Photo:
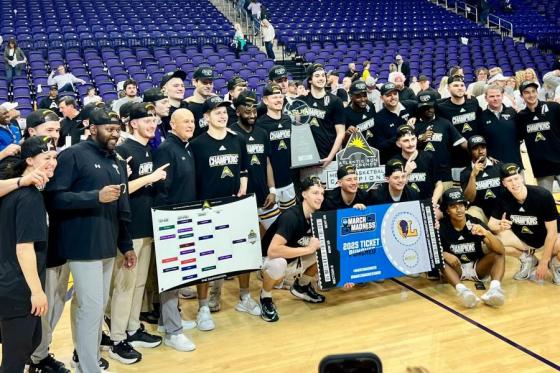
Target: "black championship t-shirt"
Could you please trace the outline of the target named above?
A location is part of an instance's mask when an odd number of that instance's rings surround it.
[[[249,134],[236,123],[230,128],[244,138],[247,148],[247,154],[249,161],[249,168],[247,193],[255,193],[257,201],[257,206],[262,207],[269,192],[267,181],[267,157],[270,152],[268,138],[266,131],[261,128],[253,127]]]
[[[207,133],[202,134],[191,142],[190,148],[195,160],[198,199],[208,199],[235,195],[239,192],[241,172],[248,172],[248,160],[246,146],[242,136],[228,130],[225,138],[220,140],[215,139]]]
[[[275,234],[282,236],[287,241],[286,246],[295,248],[307,246],[312,236],[310,220],[306,219],[304,213],[303,208],[301,204],[297,204],[284,211],[269,228],[266,232],[262,240],[262,256],[268,256],[268,249]],[[292,258],[287,260],[290,262],[298,258]]]
[[[490,161],[487,162],[490,162],[483,171],[479,172],[476,178],[476,193],[475,200],[470,204],[481,208],[487,216],[490,216],[496,204],[500,198],[504,190],[500,180],[500,172],[499,165],[492,165]],[[460,181],[462,189],[465,190],[470,178],[473,167],[472,164],[462,171],[460,177]]]
[[[374,105],[370,102],[368,102],[367,108],[362,111],[357,111],[353,109],[351,104],[345,108],[346,124],[346,129],[352,126],[356,127],[362,134],[370,146],[374,146],[373,139],[373,130],[375,123],[375,113],[376,113]]]
[[[504,163],[508,163],[513,162],[522,167],[520,151],[520,142],[517,136],[517,131],[515,123],[516,111],[512,108],[503,106],[503,110],[499,113],[499,117],[494,113],[488,109],[483,111],[480,118],[478,130],[480,135],[484,137],[487,143],[487,150],[488,156],[492,157]]]
[[[444,252],[450,253],[454,255],[459,259],[461,263],[467,263],[476,261],[482,258],[484,255],[482,248],[482,244],[484,240],[484,236],[474,235],[471,233],[472,225],[477,224],[488,230],[490,229],[478,219],[469,215],[466,215],[466,223],[462,230],[458,231],[454,228],[448,216],[440,221],[440,227],[439,231]]]
[[[553,102],[539,102],[534,113],[527,108],[519,112],[516,118],[516,122],[519,138],[525,140],[525,142],[529,156],[532,169],[535,177],[541,177],[560,174],[560,104]]]
[[[269,156],[274,175],[275,185],[276,188],[282,188],[292,183],[291,172],[291,150],[290,146],[291,128],[291,118],[283,113],[279,120],[271,118],[267,113],[257,119],[255,126],[264,129],[268,134],[270,150]]]
[[[326,158],[332,150],[336,137],[335,125],[345,125],[344,107],[341,100],[337,97],[331,94],[327,94],[323,97],[319,99],[314,98],[310,92],[307,96],[298,96],[297,99],[304,101],[309,107],[308,115],[310,119],[309,123],[319,154],[320,158]]]
[[[546,231],[545,222],[556,221],[558,217],[558,214],[553,196],[549,191],[541,187],[528,185],[527,188],[527,197],[523,203],[519,203],[510,192],[505,191],[492,213],[492,217],[496,219],[501,220],[504,213],[506,213],[506,218],[512,222],[512,230],[518,238],[530,246],[536,248],[543,247],[546,236]]]
[[[203,103],[187,102],[187,107],[193,114],[195,122],[195,128],[193,138],[195,138],[201,134],[207,131],[208,127],[208,123],[204,118]]]
[[[419,193],[409,185],[405,185],[400,197],[398,200],[395,200],[390,193],[388,183],[384,183],[377,189],[368,191],[368,201],[367,205],[388,204],[396,202],[405,202],[410,201],[419,200]]]
[[[151,213],[151,207],[153,206],[154,188],[152,184],[148,184],[129,195],[131,211],[131,222],[129,228],[132,239],[144,238],[153,236]],[[145,146],[132,138],[128,138],[117,149],[118,154],[125,159],[132,158],[128,163],[132,171],[129,177],[129,182],[152,173],[154,169],[153,170],[152,152],[149,143]]]
[[[423,135],[429,128],[434,132],[430,141],[426,142],[418,141],[418,147],[427,152],[432,152],[436,160],[439,164],[439,168],[443,171],[441,180],[444,182],[452,180],[451,173],[451,150],[455,147],[462,143],[464,139],[453,125],[447,119],[436,117],[431,121],[416,121],[415,130],[417,136]],[[464,157],[468,157],[467,153],[460,149],[458,149],[464,152]]]
[[[47,223],[47,215],[44,205],[42,194],[34,187],[22,187],[3,197],[0,203],[0,260],[0,319],[16,317],[27,315],[31,313],[30,290],[25,279],[17,258],[16,245],[22,243],[33,243],[37,261],[37,270],[44,289],[48,232]]]
[[[416,163],[416,167],[408,177],[408,184],[419,193],[419,198],[424,199],[431,198],[437,181],[441,181],[445,171],[440,168],[438,163],[431,152],[419,151],[417,156],[414,161]],[[393,158],[401,160],[405,165],[408,160],[403,157],[401,152]]]
[[[400,103],[401,106],[398,115],[390,111],[385,107],[384,107],[376,114],[375,119],[376,124],[373,130],[373,138],[372,145],[380,151],[380,155],[381,163],[384,164],[400,151],[396,145],[396,140],[397,128],[402,125],[405,124],[413,117],[414,107],[407,103]]]
[[[365,190],[358,188],[357,192],[353,200],[350,204],[346,204],[342,196],[342,192],[340,187],[337,187],[332,190],[326,191],[324,200],[321,206],[321,211],[325,211],[341,209],[353,207],[356,204],[368,204],[368,194]]]

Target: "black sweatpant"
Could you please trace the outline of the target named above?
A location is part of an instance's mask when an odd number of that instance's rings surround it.
[[[25,364],[29,360],[31,355],[41,342],[42,333],[41,328],[41,318],[28,314],[30,315],[14,318],[0,320],[0,326],[2,338],[2,359],[0,367],[0,373],[19,373],[24,371]]]

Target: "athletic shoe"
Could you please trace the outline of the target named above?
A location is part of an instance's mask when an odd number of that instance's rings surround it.
[[[279,316],[277,310],[273,301],[271,297],[267,297],[263,298],[260,298],[261,308],[261,318],[266,321],[269,322],[274,322],[279,320]]]
[[[527,255],[523,254],[519,259],[521,263],[520,269],[513,277],[513,279],[518,280],[528,280],[532,271],[538,264],[538,260],[532,253]]]
[[[464,306],[468,308],[472,308],[476,306],[478,302],[478,298],[476,296],[471,290],[467,288],[459,292],[458,291],[458,295],[461,299]]]
[[[428,280],[435,281],[439,281],[440,279],[440,275],[438,270],[436,269],[426,272],[426,276]]]
[[[157,325],[159,320],[159,314],[157,314],[155,310],[154,311],[148,312],[142,312],[141,311],[139,320],[150,324]]]
[[[179,290],[179,298],[186,299],[193,299],[197,298],[197,293],[190,287],[186,287]]]
[[[241,297],[241,298],[239,302],[236,306],[235,308],[237,311],[244,312],[248,313],[254,316],[258,316],[261,315],[261,309],[259,305],[256,301],[251,298],[250,294],[246,294]]]
[[[323,303],[326,298],[322,295],[317,293],[310,283],[304,286],[299,284],[299,280],[296,280],[292,285],[290,290],[291,294],[307,302],[314,303]]]
[[[133,364],[139,362],[142,358],[142,354],[137,351],[125,340],[113,345],[111,349],[108,354],[113,359],[127,365]]]
[[[99,366],[102,371],[107,371],[109,367],[109,363],[106,359],[102,358],[100,358],[99,362]],[[79,364],[79,358],[77,354],[76,350],[74,350],[71,362],[71,367],[74,368]]]
[[[182,320],[182,324],[183,330],[188,330],[193,329],[197,326],[196,321],[192,320]],[[157,330],[158,332],[163,334],[166,333],[165,328],[163,325],[158,325]]]
[[[154,348],[158,346],[162,343],[162,337],[158,336],[147,333],[142,325],[133,335],[128,335],[127,342],[135,348]]]
[[[481,296],[481,300],[486,304],[490,306],[496,307],[500,307],[504,304],[505,298],[504,293],[500,286],[495,288],[490,288],[486,293]]]
[[[65,364],[55,359],[53,354],[48,354],[48,356],[36,364],[32,362],[29,364],[29,368],[28,372],[31,373],[70,373],[69,369],[65,368]]]
[[[208,306],[202,306],[199,310],[197,316],[197,328],[202,331],[209,331],[214,329],[215,325],[213,320]]]
[[[103,351],[107,351],[111,349],[113,345],[113,343],[111,340],[109,335],[104,331],[102,331],[101,341],[100,345],[100,349]]]
[[[549,268],[552,273],[552,283],[556,285],[560,285],[560,265],[558,265],[556,266],[552,264],[552,259],[549,263]]]
[[[212,286],[210,288],[208,306],[211,312],[216,312],[220,311],[221,307],[220,300],[221,302],[221,291],[222,285],[221,287],[222,282],[218,280],[214,282]]]
[[[196,347],[194,343],[187,337],[181,333],[175,335],[165,336],[163,342],[167,346],[179,351],[186,352],[193,351]]]

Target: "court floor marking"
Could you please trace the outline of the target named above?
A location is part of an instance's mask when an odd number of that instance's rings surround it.
[[[534,352],[508,338],[468,317],[456,310],[442,303],[419,290],[397,279],[392,279],[392,281],[409,290],[460,318],[484,331],[532,357],[553,368],[558,371],[560,371],[560,365],[557,364]]]

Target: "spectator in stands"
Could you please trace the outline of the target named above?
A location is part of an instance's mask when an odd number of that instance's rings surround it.
[[[395,64],[398,72],[402,73],[403,74],[405,78],[404,85],[408,87],[410,76],[410,68],[408,62],[404,61],[402,56],[400,55],[396,55],[395,60]]]
[[[388,80],[390,83],[394,83],[398,91],[399,99],[400,102],[410,101],[415,103],[417,100],[416,96],[413,90],[405,85],[406,78],[404,74],[400,72],[394,72],[389,74]]]
[[[1,160],[9,156],[12,156],[19,153],[20,147],[18,144],[21,138],[21,134],[18,127],[17,129],[10,125],[9,118],[9,114],[8,110],[4,107],[0,106],[0,160]]]
[[[18,102],[6,102],[0,105],[0,106],[7,110],[7,116],[8,126],[11,130],[15,137],[16,143],[19,143],[21,139],[21,131],[19,123],[21,113],[17,110],[18,106]]]
[[[420,86],[418,80],[416,76],[411,77],[411,81],[409,87],[413,91],[416,96],[420,90]]]
[[[352,81],[351,78],[347,77],[344,77],[342,81],[342,86],[344,90],[348,93],[349,92]]]
[[[379,111],[383,108],[383,103],[381,99],[381,93],[378,88],[376,83],[376,79],[370,76],[365,82],[367,90],[367,97],[370,102],[374,104],[377,113]]]
[[[399,71],[397,69],[397,67],[395,63],[390,63],[389,66],[389,73],[395,72]]]
[[[91,87],[87,89],[86,95],[83,99],[83,102],[84,106],[90,103],[100,102],[102,101],[101,97],[96,94],[96,90],[95,87]]]
[[[455,76],[460,76],[464,78],[465,75],[462,67],[457,65],[456,66],[452,66],[449,70],[449,74],[448,74],[450,77]]]
[[[59,65],[56,70],[51,71],[46,84],[53,85],[57,85],[59,92],[75,92],[74,83],[86,84],[85,81],[76,77],[71,73],[67,72],[65,67],[63,65]],[[54,76],[56,72],[58,75]]]
[[[488,1],[489,0],[478,0],[477,9],[478,7],[479,16],[479,20],[480,24],[485,25],[487,24],[490,11],[490,5]]]
[[[369,70],[371,65],[370,61],[367,61],[367,60],[363,62],[363,71],[361,77],[362,80],[366,81],[371,75],[371,74]]]
[[[245,50],[247,41],[244,34],[241,26],[238,22],[234,24],[235,33],[233,38],[232,45],[234,48],[237,60],[239,57],[240,52]]]
[[[450,94],[448,88],[447,89],[448,83],[447,85],[448,80],[448,76],[445,76],[441,78],[437,92],[439,93],[441,99],[449,98],[450,96]]]
[[[339,85],[339,75],[338,71],[332,70],[327,73],[327,83],[326,90],[332,94],[340,98],[345,108],[348,104],[349,98],[347,93],[345,89]]]
[[[61,113],[59,109],[58,102],[58,89],[57,85],[52,85],[50,88],[48,96],[43,98],[39,103],[39,108],[42,109],[49,109],[53,111],[59,116],[61,116]]]
[[[502,74],[503,72],[501,68],[496,66],[489,69],[489,74],[488,79],[490,79],[498,74]]]
[[[441,99],[441,95],[434,89],[430,86],[430,81],[426,75],[421,75],[418,79],[418,81],[420,89],[416,96],[418,96],[422,93],[430,92],[434,93],[437,99]]]
[[[301,96],[309,94],[308,93],[308,91],[303,83],[299,81],[296,82],[297,88],[297,96]]]
[[[253,19],[254,35],[257,36],[259,31],[259,26],[261,18],[261,16],[262,4],[257,0],[251,0],[250,4],[247,6],[247,10],[250,11]]]
[[[560,97],[560,70],[553,70],[553,71],[546,73],[543,77],[543,84],[545,84],[555,93],[550,97],[546,97],[550,100],[555,100]]]
[[[360,75],[356,69],[356,66],[354,62],[348,64],[348,70],[345,74],[345,77],[349,77],[352,81],[353,82],[361,77],[360,76]]]
[[[296,81],[292,80],[289,80],[288,83],[288,90],[286,94],[286,96],[290,98],[294,98],[298,96],[297,89],[298,86]]]
[[[138,91],[138,87],[137,83],[134,79],[130,78],[125,81],[123,86],[125,94],[125,97],[119,99],[113,102],[111,107],[113,111],[118,113],[121,105],[126,102],[130,102],[137,103],[142,102],[142,98],[137,96]]]
[[[275,60],[275,56],[273,48],[273,45],[275,37],[275,30],[273,26],[267,19],[263,19],[261,22],[263,38],[264,43],[267,55],[269,59]]]
[[[4,58],[6,74],[6,78],[9,84],[12,82],[14,76],[21,76],[22,71],[25,66],[27,59],[21,48],[18,47],[15,39],[9,39],[6,47],[4,51]]]
[[[513,77],[508,77],[505,83],[504,91],[504,95],[511,101],[512,105],[513,108],[517,111],[521,110],[520,109],[518,105],[518,101],[522,102],[522,98],[521,97],[518,89],[519,87],[515,78],[515,77],[511,76]]]
[[[79,142],[82,134],[84,133],[84,127],[82,123],[82,118],[81,116],[74,98],[66,95],[59,100],[59,108],[64,118],[61,122],[60,138],[58,142],[58,147],[74,145]]]
[[[481,67],[475,70],[476,82],[470,83],[467,88],[467,94],[468,94],[474,97],[477,97],[484,94],[484,88],[487,82],[489,73],[485,67]]]

